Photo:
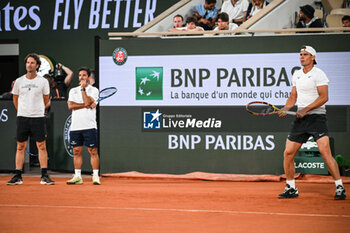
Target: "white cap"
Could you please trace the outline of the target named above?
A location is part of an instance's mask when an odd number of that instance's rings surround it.
[[[302,47],[301,51],[305,51],[310,53],[312,56],[316,56],[316,51],[313,47],[309,46],[303,46],[303,49]]]
[[[316,56],[316,51],[313,47],[309,46],[303,46],[301,50],[300,51],[300,52],[305,51],[311,54],[311,56]],[[314,64],[317,64],[316,60],[314,60]]]

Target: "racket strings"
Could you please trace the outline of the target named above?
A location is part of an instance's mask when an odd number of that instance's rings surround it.
[[[104,97],[106,97],[112,95],[116,92],[116,89],[112,88],[108,89],[105,89],[100,92],[99,96],[103,98]]]
[[[260,104],[251,104],[253,105],[249,105],[248,109],[253,112],[258,113],[262,113],[266,114],[271,113],[277,111],[274,108],[268,105]]]

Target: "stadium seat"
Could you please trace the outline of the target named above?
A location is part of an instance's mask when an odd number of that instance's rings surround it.
[[[342,27],[342,19],[343,15],[333,14],[335,15],[331,14],[327,16],[326,21],[328,25],[328,27]]]
[[[329,14],[332,10],[337,8],[341,8],[342,5],[344,0],[322,0],[322,3],[325,13]]]
[[[323,18],[323,11],[320,9],[315,9],[315,11],[314,16],[315,16],[322,20]]]
[[[330,14],[345,15],[350,15],[350,8],[335,8],[337,9],[333,9],[330,13]]]

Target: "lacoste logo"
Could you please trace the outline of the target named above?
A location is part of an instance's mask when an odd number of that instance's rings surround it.
[[[163,67],[136,67],[136,100],[162,100],[163,98]]]

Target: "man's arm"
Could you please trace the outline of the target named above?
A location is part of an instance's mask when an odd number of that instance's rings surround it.
[[[212,17],[210,21],[209,19],[209,26],[212,27],[215,25],[216,19],[215,17]]]
[[[181,27],[181,29],[177,28],[173,28],[169,29],[169,32],[177,32],[184,31],[186,30]]]
[[[193,16],[196,17],[197,21],[198,20],[202,17],[201,16],[196,9],[193,9]]]
[[[17,111],[18,111],[18,97],[20,96],[13,94],[13,103]]]
[[[242,18],[236,19],[232,19],[232,23],[241,23],[245,22],[246,17],[247,13],[247,11],[246,11],[242,14],[244,14]]]
[[[60,64],[62,69],[64,70],[67,75],[64,81],[64,82],[67,87],[71,84],[73,77],[74,74],[72,70],[65,66],[61,64]]]
[[[286,102],[285,106],[281,109],[283,111],[278,112],[278,115],[281,117],[285,117],[287,114],[284,112],[287,111],[292,108],[295,104],[297,99],[297,93],[296,88],[297,87],[293,86],[291,93],[289,97]]]
[[[316,100],[309,105],[302,109],[296,112],[297,116],[297,117],[301,118],[305,116],[307,113],[308,112],[312,110],[320,107],[325,104],[328,100],[328,85],[321,85],[323,86],[318,86],[317,89],[319,96]]]
[[[94,103],[94,99],[90,96],[87,96],[86,91],[82,91],[82,95],[84,103],[86,107],[90,107],[92,103],[93,104]]]
[[[46,108],[46,107],[49,103],[50,99],[49,101],[49,94],[47,95],[43,95],[44,104],[45,108]]]
[[[84,105],[86,104],[82,104],[71,101],[69,101],[67,102],[68,106],[68,109],[73,110],[81,109],[84,108],[88,108]]]

